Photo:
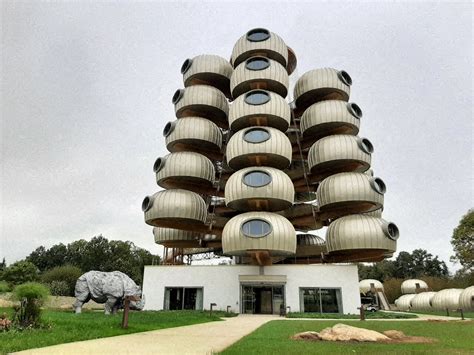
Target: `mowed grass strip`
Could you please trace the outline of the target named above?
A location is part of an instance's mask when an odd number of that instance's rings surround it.
[[[425,321],[371,321],[359,322],[353,321],[285,320],[277,320],[265,324],[252,333],[225,350],[222,354],[226,355],[237,354],[315,354],[338,353],[358,353],[362,354],[405,353],[415,352],[420,353],[441,353],[445,354],[454,353],[461,353],[472,354],[474,350],[473,336],[474,332],[474,322],[468,321],[435,322]],[[387,330],[399,330],[410,336],[423,336],[438,339],[438,342],[431,344],[387,344],[365,343],[324,342],[297,341],[289,338],[297,333],[307,331],[319,331],[338,323],[343,323],[353,326],[375,330],[381,332]]]
[[[413,310],[408,313],[417,314],[433,315],[440,316],[448,316],[447,312],[445,311],[417,311]],[[450,311],[449,313],[449,317],[454,317],[461,318],[461,313],[458,311]],[[464,317],[467,318],[474,319],[474,312],[470,311],[466,312],[463,312]]]
[[[128,329],[121,329],[122,313],[107,316],[102,312],[84,311],[80,314],[75,314],[70,311],[44,310],[42,314],[42,320],[51,325],[51,329],[30,329],[21,331],[13,330],[0,333],[0,354],[70,342],[108,337],[152,330],[183,326],[220,320],[220,316],[224,316],[224,312],[214,312],[210,317],[209,312],[199,311],[155,311],[130,312]],[[6,313],[11,317],[14,311],[10,308],[0,308],[0,313]]]
[[[360,319],[360,315],[350,314],[318,313],[302,313],[292,312],[287,314],[287,318],[304,318],[327,319]],[[400,313],[392,312],[366,312],[365,315],[366,319],[405,319],[418,318],[417,314]]]

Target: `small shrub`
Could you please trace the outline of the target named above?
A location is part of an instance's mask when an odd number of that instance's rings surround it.
[[[11,291],[11,287],[9,285],[6,281],[0,281],[0,293],[10,292]]]
[[[10,328],[12,324],[12,323],[8,318],[6,313],[2,313],[4,314],[0,315],[0,332],[4,331],[8,331]]]
[[[29,282],[15,287],[13,291],[14,297],[22,303],[16,313],[15,320],[18,321],[19,325],[23,327],[32,326],[39,326],[41,310],[41,306],[48,297],[49,295],[49,289],[45,286],[39,283]]]
[[[55,280],[48,284],[47,284],[50,290],[52,295],[57,296],[68,296],[69,294],[69,290],[68,283],[65,281],[59,281]]]
[[[75,266],[69,265],[65,265],[63,266],[55,267],[43,273],[41,277],[42,282],[50,285],[51,291],[53,295],[64,296],[74,296],[74,292],[75,286],[77,280],[83,273],[81,269]]]

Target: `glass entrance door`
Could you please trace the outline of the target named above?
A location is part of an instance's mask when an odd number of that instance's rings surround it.
[[[264,286],[258,285],[242,285],[242,313],[247,314],[280,314],[280,307],[284,307],[284,285],[279,285],[274,286],[272,285]]]

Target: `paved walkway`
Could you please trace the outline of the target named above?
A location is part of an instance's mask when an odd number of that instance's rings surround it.
[[[220,322],[211,322],[193,325],[151,331],[111,337],[63,344],[27,350],[14,354],[41,354],[56,355],[63,354],[67,355],[80,354],[108,354],[112,355],[133,354],[180,354],[212,354],[223,350],[264,324],[272,320],[283,320],[292,321],[297,320],[314,321],[360,321],[356,319],[331,319],[297,318],[283,318],[271,315],[241,315],[232,318],[226,318]],[[460,320],[460,318],[442,316],[418,314],[419,318],[405,319],[369,319],[368,322],[377,321],[422,321],[431,320]]]
[[[267,322],[272,320],[283,319],[277,316],[268,315],[240,315],[232,318],[227,318],[223,321],[211,322],[199,324],[131,334],[98,339],[62,344],[41,348],[26,350],[14,354],[41,354],[56,355],[63,354],[67,355],[74,354],[109,354],[113,355],[122,354],[180,354],[210,354],[221,351]]]

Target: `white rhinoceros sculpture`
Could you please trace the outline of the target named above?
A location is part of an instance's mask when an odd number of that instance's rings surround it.
[[[121,306],[123,301],[126,296],[135,296],[139,301],[130,301],[130,309],[143,310],[145,300],[140,288],[130,277],[123,273],[118,271],[109,272],[93,271],[89,271],[78,278],[75,288],[75,293],[76,301],[73,305],[76,313],[81,313],[82,306],[91,299],[98,303],[105,303],[105,314],[115,313]]]

